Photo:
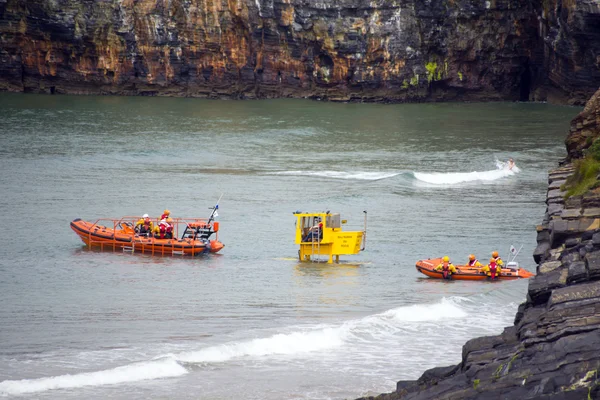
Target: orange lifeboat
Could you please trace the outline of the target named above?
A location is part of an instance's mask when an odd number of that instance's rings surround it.
[[[173,227],[173,238],[156,238],[152,234],[140,235],[134,229],[135,224],[141,217],[124,217],[120,219],[99,219],[94,222],[90,222],[79,219],[73,220],[70,225],[73,230],[87,246],[114,251],[117,250],[147,253],[154,255],[197,255],[207,253],[218,253],[225,245],[218,240],[219,223],[212,220],[212,214],[210,219],[188,219],[174,218],[172,223]],[[210,238],[214,233],[215,239]]]
[[[471,267],[467,265],[455,265],[458,272],[451,275],[451,279],[456,280],[470,280],[481,281],[490,279],[485,273],[481,271],[481,268]],[[431,278],[438,279],[443,279],[442,271],[436,271],[435,268],[442,262],[442,258],[436,258],[417,261],[416,266],[417,271]],[[520,267],[515,263],[508,263],[502,270],[500,275],[496,278],[499,280],[512,280],[522,278],[529,278],[536,275]]]

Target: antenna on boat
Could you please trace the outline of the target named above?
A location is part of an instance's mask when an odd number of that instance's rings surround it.
[[[364,215],[364,223],[363,240],[363,244],[361,250],[362,251],[364,251],[366,246],[366,242],[367,224],[367,211],[365,210],[363,211]]]
[[[223,196],[223,193],[222,193],[219,198],[215,206],[208,208],[213,210],[208,220],[209,225],[213,220],[214,218],[218,216],[218,212],[217,211],[219,207],[219,203]]]

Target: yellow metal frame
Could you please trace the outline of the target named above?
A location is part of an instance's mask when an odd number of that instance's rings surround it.
[[[346,222],[341,220],[339,214],[321,213],[295,213],[297,219],[296,224],[295,244],[300,245],[299,254],[300,261],[317,261],[319,256],[327,256],[327,263],[332,263],[334,259],[339,262],[339,255],[350,255],[357,254],[362,250],[361,245],[365,231],[342,231],[342,224]],[[302,241],[308,234],[309,227],[313,225],[315,218],[320,218],[323,224],[321,236],[307,242]]]

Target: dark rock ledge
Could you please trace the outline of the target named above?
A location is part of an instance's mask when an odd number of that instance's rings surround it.
[[[600,194],[595,191],[565,200],[561,186],[574,170],[572,164],[567,163],[549,173],[546,214],[541,225],[537,227],[537,246],[533,257],[538,264],[536,277],[530,279],[526,301],[520,305],[513,326],[507,327],[499,336],[483,337],[470,340],[463,347],[461,363],[454,366],[433,368],[427,371],[416,381],[399,381],[395,392],[367,398],[381,400],[414,399],[600,399]],[[583,149],[600,136],[600,90],[588,103],[584,111],[574,119],[567,143],[569,150],[569,161],[580,157]]]

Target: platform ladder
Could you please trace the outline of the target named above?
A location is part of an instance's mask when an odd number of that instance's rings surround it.
[[[141,245],[142,243],[142,237],[138,236],[134,236],[132,239],[131,246],[123,246],[122,251],[125,252],[129,252],[134,253],[136,249],[135,250],[135,245],[136,239]]]
[[[316,238],[315,235],[315,231],[311,236],[311,243],[312,241],[311,248],[311,262],[320,262],[320,249],[321,235],[321,231],[320,227],[317,227],[316,234]],[[315,252],[316,249],[316,254]]]

